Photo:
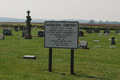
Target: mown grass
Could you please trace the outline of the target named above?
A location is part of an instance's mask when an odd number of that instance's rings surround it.
[[[13,29],[12,32],[13,36],[5,36],[5,38],[4,40],[0,40],[0,80],[119,80],[120,78],[120,36],[115,33],[116,32],[112,30],[109,36],[99,36],[99,34],[97,33],[90,34],[86,33],[85,32],[84,37],[79,37],[80,42],[81,41],[84,40],[88,41],[88,45],[89,49],[75,49],[74,52],[74,71],[75,75],[70,74],[70,49],[58,49],[54,48],[53,50],[52,57],[52,72],[50,72],[49,73],[48,68],[49,49],[44,47],[44,38],[42,37],[32,37],[32,39],[24,39],[20,38],[20,39],[17,38],[22,36],[22,31],[15,32]],[[25,55],[36,55],[36,60],[28,59],[23,59],[24,54]],[[117,39],[116,41],[116,45],[111,45],[109,40],[113,35]],[[39,28],[37,29],[31,30],[32,35],[33,35],[37,36]],[[0,34],[2,34],[3,28],[0,28]],[[99,40],[102,42],[93,42],[93,40]],[[95,45],[101,45],[101,47],[95,47]],[[110,48],[110,46],[116,46],[116,48]],[[101,32],[103,32],[102,29]],[[16,35],[18,34],[19,36]]]

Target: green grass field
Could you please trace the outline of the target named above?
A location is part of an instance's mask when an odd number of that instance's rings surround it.
[[[86,33],[85,32],[84,37],[79,37],[79,38],[80,41],[84,40],[88,41],[88,45],[89,49],[75,49],[74,52],[74,71],[75,75],[70,74],[70,58],[71,50],[69,49],[59,49],[53,48],[52,59],[52,72],[49,72],[48,70],[49,50],[48,48],[44,48],[44,38],[42,37],[32,37],[32,39],[21,39],[23,38],[18,39],[17,33],[18,34],[20,38],[22,35],[22,31],[15,32],[13,29],[12,32],[13,36],[5,36],[5,38],[4,40],[0,40],[0,80],[120,80],[120,36],[114,31],[110,31],[112,32],[108,35],[110,36],[99,36],[99,33],[95,33],[91,34]],[[23,59],[24,54],[25,55],[36,55],[36,60],[30,59]],[[109,40],[113,35],[117,40],[115,41],[117,45],[111,45]],[[42,30],[40,29],[33,29],[35,30],[31,30],[31,34],[37,36],[39,30]],[[3,30],[4,29],[0,28],[0,34],[3,34]],[[93,42],[93,40],[99,40],[102,42]],[[116,46],[116,48],[110,48],[110,46]],[[99,45],[102,47],[95,47],[95,45]],[[101,32],[103,32],[102,29]]]

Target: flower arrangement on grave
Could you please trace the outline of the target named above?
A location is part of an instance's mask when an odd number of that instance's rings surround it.
[[[84,32],[83,33],[84,35]]]
[[[78,43],[80,43],[80,40],[78,40]]]

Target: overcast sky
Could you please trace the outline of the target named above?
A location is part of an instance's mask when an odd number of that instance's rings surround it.
[[[27,14],[27,10],[29,10],[31,11],[30,15],[32,19],[54,19],[58,20],[71,19],[81,19],[88,20],[92,19],[96,21],[100,21],[100,20],[104,21],[108,20],[109,21],[119,21],[120,23],[120,0],[0,0],[0,17],[17,18],[27,19],[26,18]]]

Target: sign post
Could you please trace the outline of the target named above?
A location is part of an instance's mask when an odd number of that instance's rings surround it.
[[[78,49],[78,40],[79,26],[79,22],[73,21],[47,21],[43,24],[45,24],[45,28],[44,33],[45,33],[44,38],[44,46],[45,48],[49,48],[49,70],[51,73],[52,69],[52,48],[58,48],[71,49],[71,68],[70,66],[71,71],[70,69],[71,74],[74,74],[74,49]]]
[[[52,48],[49,48],[49,72],[52,72]]]
[[[74,74],[74,49],[71,49],[71,65],[70,70],[71,74]]]

